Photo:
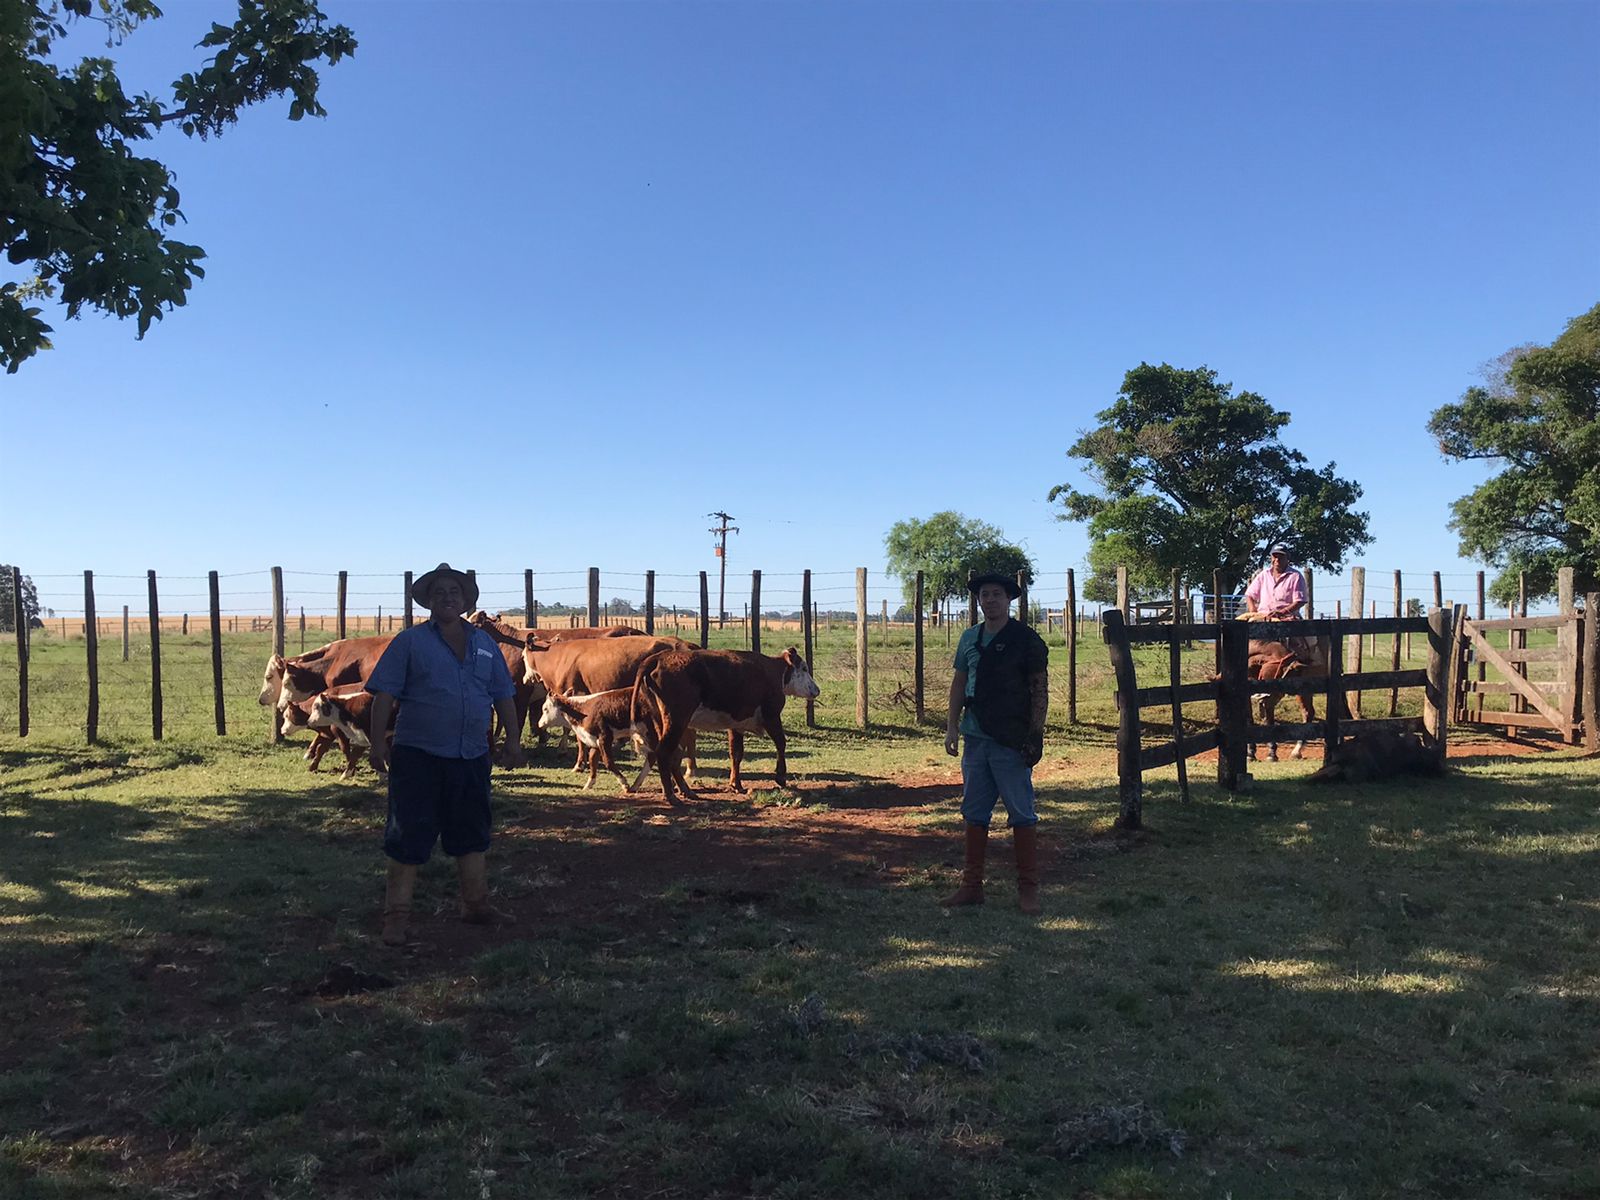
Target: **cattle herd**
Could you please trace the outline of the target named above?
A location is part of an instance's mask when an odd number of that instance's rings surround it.
[[[781,715],[787,695],[812,699],[820,693],[807,663],[793,647],[776,657],[752,652],[699,649],[677,638],[651,636],[627,627],[527,630],[477,610],[466,617],[498,643],[515,686],[516,739],[521,740],[530,713],[537,711],[536,734],[542,745],[551,731],[572,731],[579,747],[575,770],[588,769],[590,788],[601,765],[618,776],[627,792],[639,789],[653,766],[669,803],[680,793],[693,799],[684,760],[692,773],[695,732],[728,732],[731,787],[742,792],[741,763],[745,733],[764,733],[776,746],[776,782],[787,784],[786,744]],[[339,640],[290,658],[275,654],[268,660],[259,701],[276,707],[283,736],[307,727],[314,737],[305,755],[313,772],[335,745],[344,753],[346,778],[354,778],[374,736],[393,737],[393,725],[380,733],[370,728],[372,701],[363,684],[391,639],[390,635]],[[643,765],[631,783],[616,766],[612,752],[619,737],[633,743]]]

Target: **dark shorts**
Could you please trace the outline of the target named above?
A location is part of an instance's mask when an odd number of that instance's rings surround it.
[[[485,851],[490,843],[490,759],[488,754],[472,759],[437,757],[415,747],[393,745],[390,758],[388,816],[383,845],[386,856],[403,864],[419,865],[429,860],[436,840],[447,855],[454,856]]]

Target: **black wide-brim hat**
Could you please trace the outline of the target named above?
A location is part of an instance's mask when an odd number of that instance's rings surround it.
[[[479,589],[473,578],[464,572],[454,569],[447,563],[440,563],[437,567],[416,579],[413,584],[411,594],[414,602],[431,611],[429,595],[434,584],[442,577],[454,578],[459,584],[463,592],[464,608],[469,611],[477,607]]]
[[[999,573],[988,573],[972,577],[968,582],[969,591],[975,596],[985,584],[995,584],[1004,588],[1009,599],[1014,600],[1020,597],[1021,589],[1015,578]]]

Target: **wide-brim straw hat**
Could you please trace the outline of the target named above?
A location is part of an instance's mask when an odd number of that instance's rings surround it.
[[[1004,588],[1009,599],[1014,600],[1020,598],[1021,590],[1016,578],[1000,573],[987,573],[972,577],[968,582],[969,591],[975,596],[985,584],[995,584]]]
[[[447,563],[440,563],[437,567],[414,580],[411,593],[413,601],[424,608],[431,610],[429,595],[434,584],[442,577],[454,578],[459,584],[463,593],[463,611],[470,611],[476,607],[479,596],[479,589],[474,579],[464,572],[454,569]]]

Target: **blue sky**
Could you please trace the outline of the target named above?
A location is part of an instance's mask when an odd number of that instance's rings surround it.
[[[1033,552],[1050,599],[1086,550],[1082,528],[1056,522],[1045,493],[1079,476],[1064,452],[1139,361],[1208,366],[1294,415],[1285,440],[1362,483],[1376,541],[1360,558],[1373,572],[1445,570],[1460,596],[1475,565],[1457,560],[1446,508],[1483,473],[1441,461],[1423,429],[1428,413],[1477,381],[1479,366],[1514,344],[1550,340],[1600,297],[1600,6],[1590,4],[426,3],[323,1],[361,40],[356,57],[323,74],[327,120],[287,123],[283,101],[260,107],[212,143],[164,135],[153,151],[176,168],[191,240],[207,248],[207,279],[141,343],[127,322],[56,320],[55,347],[0,382],[8,483],[31,501],[0,546],[69,611],[77,572],[232,575],[230,607],[251,609],[265,567],[281,563],[316,604],[331,570],[374,579],[448,560],[504,576],[508,604],[531,566],[551,599],[600,565],[606,594],[633,594],[646,567],[690,593],[694,571],[715,570],[706,512],[736,516],[730,570],[764,569],[774,604],[809,566],[847,607],[853,567],[880,568],[888,526],[950,507],[994,523]],[[198,62],[193,43],[227,6],[171,0],[166,15],[113,50],[129,89],[157,88]],[[79,28],[68,52],[104,52],[93,28]]]

